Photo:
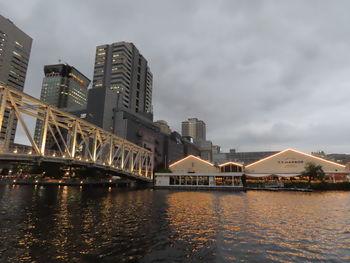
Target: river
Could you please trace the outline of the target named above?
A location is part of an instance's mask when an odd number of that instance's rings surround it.
[[[27,262],[43,262],[47,263],[62,262],[96,263],[113,262],[350,262],[350,192],[315,192],[311,193],[250,191],[246,192],[194,192],[144,189],[140,190],[130,190],[114,188],[106,188],[39,186],[22,186],[0,185],[0,263]]]

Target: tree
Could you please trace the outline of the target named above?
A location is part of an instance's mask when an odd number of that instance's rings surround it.
[[[304,176],[308,177],[308,182],[310,186],[312,180],[317,179],[323,181],[324,181],[325,174],[323,170],[321,165],[316,165],[315,163],[309,162],[311,163],[306,163],[305,168],[306,169],[302,172],[302,176]]]
[[[167,166],[166,168],[164,162],[161,162],[163,163],[159,163],[154,169],[154,172],[163,173],[172,173],[172,172]]]

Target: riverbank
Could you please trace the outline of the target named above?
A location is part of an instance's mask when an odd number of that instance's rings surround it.
[[[317,191],[318,190],[341,190],[350,191],[350,182],[313,182],[310,184],[307,182],[285,182],[284,184],[284,188],[288,189],[297,188],[309,189]]]
[[[282,185],[284,186],[272,187],[269,185],[265,186],[264,184],[250,184],[246,187],[215,187],[181,186],[163,187],[155,186],[151,183],[142,185],[130,180],[117,180],[107,179],[103,180],[87,179],[46,179],[48,178],[36,179],[31,178],[29,179],[8,178],[4,179],[0,179],[0,184],[25,185],[40,185],[45,186],[45,185],[68,186],[91,186],[114,187],[138,187],[140,186],[149,188],[153,187],[157,189],[190,190],[191,191],[197,190],[202,191],[244,191],[248,190],[267,191],[296,191],[301,192],[324,191],[332,191],[336,190],[343,191],[350,191],[350,182],[312,182],[311,185],[306,182],[287,182]]]
[[[144,187],[152,187],[152,184],[142,184],[142,185],[130,180],[111,180],[113,179],[105,180],[93,180],[89,179],[87,180],[59,179],[61,180],[55,179],[1,179],[0,184],[23,185],[27,185],[50,186],[89,186],[112,187],[125,187],[130,188],[143,186]]]
[[[301,188],[282,188],[264,187],[246,187],[245,190],[249,190],[264,191],[271,191],[275,192],[282,191],[287,191],[304,192],[311,192],[315,191],[313,189]]]

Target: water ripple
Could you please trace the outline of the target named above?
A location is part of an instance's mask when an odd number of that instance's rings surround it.
[[[350,194],[346,192],[304,193],[280,192],[256,192],[238,193],[216,192],[194,192],[141,190],[131,191],[119,189],[60,187],[0,186],[0,262],[51,262],[101,263],[108,262],[350,262],[350,229],[348,222],[350,215]]]

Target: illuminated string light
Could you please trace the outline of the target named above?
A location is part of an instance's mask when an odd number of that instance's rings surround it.
[[[262,162],[280,155],[286,152],[292,152],[303,155],[310,158],[318,160],[331,164],[344,168],[346,167],[346,166],[330,161],[325,159],[308,154],[292,149],[287,149],[280,152],[267,157],[253,163],[246,166],[246,168],[248,168],[252,166]]]
[[[232,165],[241,166],[242,168],[243,165],[242,164],[230,161],[231,162],[227,162],[219,165],[219,167],[220,167],[232,164]]]
[[[168,166],[171,167],[180,163],[190,158],[193,158],[207,164],[211,166],[215,166],[213,164],[200,158],[193,155],[190,155],[180,160],[175,162],[176,163],[172,163],[172,164]]]

